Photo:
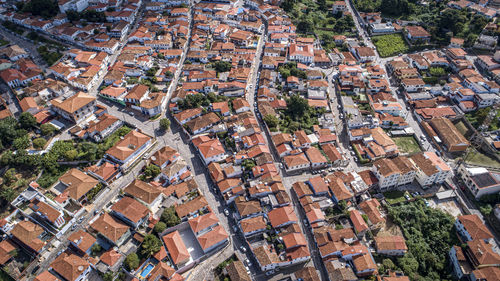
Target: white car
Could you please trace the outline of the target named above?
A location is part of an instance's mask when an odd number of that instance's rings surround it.
[[[229,216],[229,212],[228,209],[224,209],[224,214],[227,216]]]

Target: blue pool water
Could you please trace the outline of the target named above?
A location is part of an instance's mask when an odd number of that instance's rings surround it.
[[[141,273],[140,272],[141,277],[146,278],[150,272],[151,272],[154,267],[153,264],[149,263],[151,264],[149,264],[143,269]]]

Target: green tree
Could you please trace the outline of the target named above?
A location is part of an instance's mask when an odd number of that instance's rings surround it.
[[[180,223],[180,219],[176,214],[174,206],[172,206],[170,207],[165,209],[162,214],[160,220],[164,222],[167,226],[167,227],[171,227],[176,225]]]
[[[149,234],[144,237],[144,241],[141,245],[141,255],[148,257],[159,251],[160,251],[162,244],[160,240],[154,235],[153,234]]]
[[[410,6],[409,5],[408,0],[382,0],[380,7],[381,12],[388,15],[392,15],[396,16],[405,15],[409,14],[410,10]]]
[[[302,17],[297,24],[297,32],[305,34],[309,34],[314,32],[314,23],[312,19],[308,17]]]
[[[13,182],[17,180],[16,175],[16,169],[14,168],[10,168],[4,173],[3,178],[3,183],[8,186],[9,185],[13,183]]]
[[[15,199],[16,195],[16,193],[13,188],[4,186],[1,190],[0,193],[0,197],[4,199],[5,201],[10,202]]]
[[[324,11],[329,9],[330,7],[327,6],[327,4],[326,0],[318,0],[317,2],[319,9]]]
[[[398,266],[409,276],[414,280],[416,276],[421,276],[427,280],[434,280],[435,276],[442,280],[448,276],[447,265],[446,261],[450,247],[458,244],[454,223],[455,219],[448,214],[438,209],[429,208],[425,206],[424,200],[420,199],[413,202],[388,208],[389,216],[395,224],[399,225],[405,237],[408,248],[408,253],[403,257],[397,260]]]
[[[136,253],[132,253],[126,257],[125,262],[126,267],[130,270],[134,270],[139,266],[139,262],[140,262],[137,254]]]
[[[476,14],[472,16],[472,19],[469,26],[470,31],[476,34],[478,34],[482,32],[484,28],[488,23],[489,21],[484,16],[477,14]]]
[[[244,159],[242,162],[242,166],[243,166],[245,171],[251,171],[253,167],[257,166],[256,165],[254,161],[250,159]]]
[[[304,116],[305,113],[309,110],[309,106],[307,100],[297,94],[293,94],[287,101],[288,112],[293,116],[295,120],[300,117]]]
[[[93,245],[91,249],[92,256],[96,256],[102,251],[102,247],[98,244],[97,243]]]
[[[2,142],[3,146],[8,146],[12,144],[13,140],[19,137],[26,135],[28,133],[24,130],[20,130],[18,127],[18,121],[12,117],[8,117],[0,121],[0,137],[1,135],[0,141]]]
[[[43,149],[43,148],[46,144],[47,141],[43,138],[37,138],[32,141],[34,148],[39,149]]]
[[[59,8],[57,2],[53,0],[32,0],[29,2],[24,4],[22,8],[22,12],[29,13],[30,13],[36,16],[41,16],[47,19],[56,16],[59,11]]]
[[[76,159],[78,155],[78,153],[76,149],[72,149],[67,151],[64,153],[64,156],[65,160],[70,161],[72,161]]]
[[[160,120],[160,124],[159,124],[161,129],[165,131],[169,129],[171,124],[169,119],[168,118],[164,118]]]
[[[77,149],[79,157],[77,157],[83,159],[81,160],[93,161],[99,158],[102,158],[102,155],[98,155],[99,149],[98,145],[94,143],[90,142],[84,142],[79,144]]]
[[[296,2],[296,0],[285,0],[281,1],[281,9],[282,7],[284,11],[288,12],[292,11],[293,8]]]
[[[438,24],[438,28],[441,29],[450,30],[455,34],[461,33],[464,28],[467,21],[466,15],[462,12],[458,10],[454,9],[444,9],[440,14]]]
[[[493,210],[492,206],[489,204],[487,204],[483,206],[479,206],[481,207],[479,208],[481,213],[485,216],[489,216]]]
[[[479,126],[483,124],[485,119],[486,119],[489,114],[491,107],[484,107],[486,108],[482,108],[478,110],[477,110],[475,115],[476,117],[478,127]]]
[[[441,67],[432,67],[429,69],[429,73],[433,76],[437,77],[441,77],[445,75],[446,75],[446,70]]]
[[[385,259],[383,259],[382,263],[385,269],[387,269],[394,270],[396,267],[394,263],[391,259],[387,258]]]
[[[343,32],[351,30],[354,25],[354,23],[353,19],[351,15],[345,15],[338,20],[335,25],[335,29],[339,31],[337,32]]]
[[[110,271],[109,271],[105,273],[102,277],[104,281],[113,281],[114,279],[114,273]],[[120,280],[119,278],[118,280]]]
[[[215,69],[218,73],[223,72],[227,72],[231,70],[232,66],[233,65],[229,62],[225,61],[218,61],[213,64]]]
[[[381,0],[356,0],[355,2],[354,0],[355,7],[356,7],[358,11],[365,12],[374,12],[379,11],[381,2]]]
[[[17,138],[14,140],[13,145],[17,150],[27,149],[30,145],[30,140],[28,136],[29,135],[25,135],[25,136]]]
[[[42,124],[40,127],[41,133],[42,135],[47,136],[52,135],[56,130],[56,129],[53,125],[46,123],[47,124]]]
[[[166,224],[163,222],[161,221],[156,224],[155,224],[154,228],[154,232],[160,234],[158,233],[162,233],[166,228]]]
[[[368,215],[364,214],[361,215],[363,219],[367,224],[369,221]]]
[[[153,164],[151,164],[147,166],[144,171],[144,174],[146,178],[150,179],[154,178],[161,173],[161,169],[157,166]]]
[[[22,128],[26,129],[30,129],[36,126],[37,122],[36,123],[36,119],[31,113],[27,112],[23,112],[19,117],[19,123]]]
[[[408,275],[410,275],[416,273],[419,267],[419,262],[413,257],[411,253],[407,253],[406,255],[398,259],[398,263],[402,270]]]
[[[269,114],[268,114],[264,116],[264,120],[268,127],[272,128],[276,128],[279,124],[279,120],[276,116]]]
[[[476,34],[469,33],[466,37],[464,41],[464,47],[472,47],[476,41],[478,37],[478,35]]]

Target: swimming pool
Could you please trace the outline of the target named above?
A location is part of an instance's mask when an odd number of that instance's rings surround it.
[[[151,272],[154,267],[154,265],[150,263],[145,267],[144,267],[140,274],[140,275],[142,278],[146,278],[150,272]]]

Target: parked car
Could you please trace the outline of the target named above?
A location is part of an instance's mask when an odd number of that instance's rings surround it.
[[[229,210],[228,209],[224,209],[224,214],[227,216],[229,216]]]

